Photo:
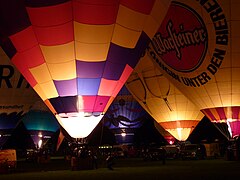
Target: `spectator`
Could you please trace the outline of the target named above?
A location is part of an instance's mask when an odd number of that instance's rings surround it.
[[[109,170],[113,170],[113,166],[112,168],[113,164],[113,155],[112,157],[111,153],[109,153],[106,159],[107,167]]]

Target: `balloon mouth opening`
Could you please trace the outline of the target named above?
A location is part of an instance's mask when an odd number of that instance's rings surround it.
[[[66,130],[71,137],[76,138],[86,138],[94,129],[103,117],[103,113],[101,112],[96,112],[92,113],[86,112],[80,112],[75,113],[61,113],[56,115],[56,117],[61,126]]]

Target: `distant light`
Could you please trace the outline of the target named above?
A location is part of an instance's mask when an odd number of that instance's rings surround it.
[[[124,137],[126,136],[126,133],[121,133],[121,136]]]
[[[127,133],[124,132],[120,133],[113,134],[116,136],[124,136],[122,137],[127,136],[134,136],[134,133]]]
[[[100,149],[112,148],[112,146],[104,145],[103,146],[99,146]]]
[[[171,139],[169,142],[170,146],[171,145],[174,143]]]
[[[0,133],[0,138],[2,136]]]
[[[40,133],[38,135],[38,137],[42,138],[40,137],[44,136]]]

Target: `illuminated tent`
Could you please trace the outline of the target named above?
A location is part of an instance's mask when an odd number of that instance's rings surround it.
[[[127,81],[126,86],[135,97],[142,106],[162,127],[180,141],[185,141],[197,125],[198,123],[204,116],[196,106],[187,98],[172,84],[163,75],[156,67],[153,63],[150,57],[146,54],[140,61]]]
[[[39,148],[41,147],[49,141],[47,140],[52,140],[52,139],[55,134],[59,129],[60,128],[57,120],[53,113],[46,108],[44,108],[45,104],[43,102],[39,101],[34,104],[34,105],[32,109],[22,118],[22,121],[28,132],[33,140],[36,147]],[[41,104],[43,105],[38,105]],[[41,143],[43,144],[38,144]]]
[[[149,56],[151,56],[156,65],[167,78],[183,93],[198,106],[205,115],[214,123],[224,123],[228,125],[231,138],[240,134],[240,112],[240,69],[239,56],[240,38],[239,34],[240,22],[240,15],[239,11],[240,5],[240,1],[230,1],[226,0],[216,1],[196,1],[178,0],[171,3],[169,10],[161,26],[152,41],[148,51]]]
[[[28,112],[31,107],[35,101],[40,99],[38,95],[34,91],[19,72],[11,63],[9,59],[2,49],[0,47],[0,148],[4,144],[11,135],[12,131],[14,130],[25,113]]]
[[[98,123],[125,82],[132,71],[149,42],[158,29],[168,7],[170,0],[161,1],[149,0],[142,1],[134,0],[95,0],[91,1],[79,0],[50,0],[46,1],[38,0],[4,0],[0,2],[1,14],[1,42],[2,46],[12,61],[39,95],[49,108],[54,113],[62,127],[74,138],[83,138],[87,136]]]
[[[142,126],[143,122],[144,121],[147,114],[146,112],[141,106],[134,98],[127,89],[124,85],[114,100],[106,113],[104,117],[104,123],[115,135],[116,141],[121,144],[124,143],[133,143],[134,133],[138,128]]]

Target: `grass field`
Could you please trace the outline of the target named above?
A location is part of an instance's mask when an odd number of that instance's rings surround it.
[[[4,179],[15,180],[25,180],[29,179],[33,180],[38,179],[68,179],[72,180],[76,179],[80,180],[82,179],[86,180],[91,179],[98,179],[102,180],[107,179],[119,180],[117,179],[126,180],[135,180],[144,179],[148,180],[157,179],[168,179],[166,180],[172,179],[176,180],[183,179],[203,180],[212,179],[217,180],[222,179],[227,180],[240,177],[240,161],[227,161],[222,159],[206,160],[167,160],[164,166],[161,161],[144,161],[141,159],[120,159],[115,161],[114,167],[113,171],[107,169],[104,164],[100,164],[100,168],[92,170],[84,170],[72,171],[69,163],[68,163],[63,160],[57,160],[52,160],[47,164],[39,164],[28,162],[18,162],[17,169],[13,172],[5,174],[0,174],[0,180],[6,180]]]

